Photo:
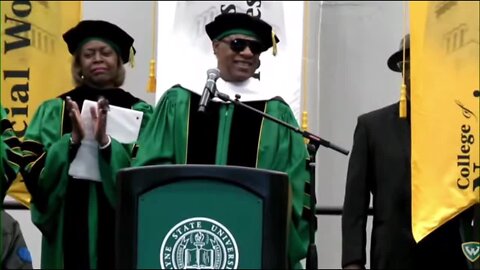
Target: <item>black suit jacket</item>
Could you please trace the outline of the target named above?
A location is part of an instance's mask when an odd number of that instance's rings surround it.
[[[354,141],[349,163],[342,220],[342,266],[354,263],[364,265],[366,261],[366,225],[371,193],[373,200],[373,224],[371,238],[370,265],[372,269],[396,269],[429,268],[435,267],[461,269],[467,265],[462,253],[458,221],[454,219],[432,233],[418,244],[414,241],[411,228],[411,205],[410,130],[410,119],[400,119],[398,112],[398,102],[391,105],[360,116],[355,130]]]

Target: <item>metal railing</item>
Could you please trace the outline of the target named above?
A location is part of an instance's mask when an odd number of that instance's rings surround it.
[[[4,202],[3,203],[3,209],[8,210],[28,210],[28,208],[22,204],[19,203],[14,201],[6,201]]]
[[[343,207],[316,207],[315,212],[316,215],[337,216],[342,215],[343,211]],[[19,203],[14,201],[7,201],[3,203],[3,209],[8,210],[28,210],[28,208],[22,204]],[[373,212],[371,208],[370,208],[368,212],[369,215],[372,215]]]

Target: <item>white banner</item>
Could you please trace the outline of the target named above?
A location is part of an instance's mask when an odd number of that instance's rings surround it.
[[[207,70],[217,66],[217,61],[212,48],[211,42],[205,31],[205,25],[211,21],[219,14],[229,12],[245,13],[258,17],[272,25],[273,29],[280,40],[277,55],[273,57],[271,49],[263,53],[260,58],[262,64],[258,70],[263,85],[276,90],[281,97],[291,106],[298,120],[300,120],[302,47],[303,43],[303,2],[277,1],[172,1],[158,2],[157,65],[157,84],[156,101],[158,101],[162,94],[172,86],[178,84],[188,87],[198,87],[195,92],[201,92],[206,80]]]

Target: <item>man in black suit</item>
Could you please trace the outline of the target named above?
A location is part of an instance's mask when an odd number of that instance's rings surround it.
[[[407,118],[399,118],[399,102],[360,116],[355,130],[354,141],[349,163],[347,178],[342,220],[342,268],[347,269],[361,269],[365,267],[366,261],[366,226],[371,194],[373,199],[373,227],[371,237],[370,264],[372,269],[467,269],[467,262],[462,253],[460,236],[459,219],[454,219],[447,223],[416,244],[412,235],[411,222],[411,189],[410,144],[411,140],[410,129],[409,95],[410,91],[410,48],[409,35],[405,35],[405,63],[403,63],[403,38],[400,50],[394,53],[388,60],[388,67],[395,72],[401,72],[405,66],[404,72],[407,97]]]

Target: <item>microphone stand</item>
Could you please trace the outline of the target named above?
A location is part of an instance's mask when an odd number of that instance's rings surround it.
[[[241,97],[239,94],[235,94],[235,99],[233,100],[226,94],[220,92],[214,87],[214,96],[226,102],[231,102],[238,106],[240,106],[255,112],[270,120],[290,129],[295,132],[301,135],[309,141],[307,147],[309,155],[309,160],[308,167],[310,175],[310,187],[309,192],[311,197],[310,204],[310,214],[309,218],[310,223],[309,230],[309,245],[306,263],[306,269],[318,269],[318,257],[315,242],[315,232],[317,228],[317,221],[315,213],[316,200],[315,183],[315,171],[316,161],[315,159],[316,153],[320,145],[334,150],[345,155],[349,155],[349,151],[342,148],[309,132],[284,122],[261,111],[247,105],[239,101]]]

